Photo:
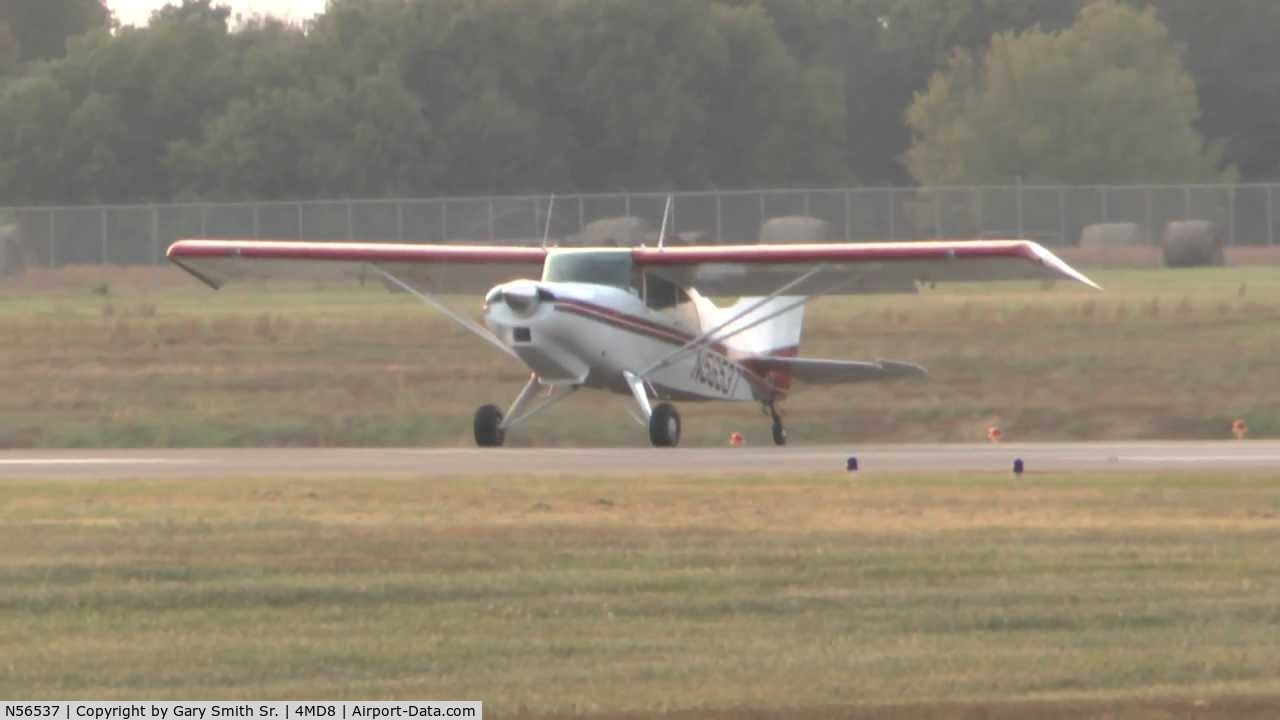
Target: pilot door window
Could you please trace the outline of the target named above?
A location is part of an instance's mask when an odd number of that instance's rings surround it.
[[[697,327],[696,310],[689,296],[683,289],[661,277],[650,273],[644,273],[644,293],[646,306],[652,310],[671,315],[682,324],[692,328]]]

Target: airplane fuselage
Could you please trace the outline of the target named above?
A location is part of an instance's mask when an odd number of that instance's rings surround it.
[[[487,296],[483,315],[488,328],[546,383],[576,385],[630,394],[624,372],[639,373],[667,359],[704,331],[702,316],[695,308],[686,308],[684,313],[651,309],[634,290],[590,283],[518,280],[495,287]],[[715,343],[674,357],[670,363],[644,376],[657,397],[690,400],[756,400],[753,388],[760,380],[745,366],[736,361],[734,349]]]

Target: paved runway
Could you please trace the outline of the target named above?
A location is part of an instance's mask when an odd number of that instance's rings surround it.
[[[849,456],[857,457],[861,471],[928,471],[951,470],[1008,472],[1015,458],[1023,459],[1028,471],[1112,472],[1153,470],[1254,471],[1280,475],[1280,441],[1249,441],[1241,442],[1142,442],[1120,443],[969,445],[875,445],[713,448],[664,450],[645,448],[601,449],[569,449],[507,448],[488,450],[465,448],[417,449],[254,449],[22,451],[0,451],[0,479],[67,477],[109,479],[173,477],[198,479],[257,476],[425,477],[454,475],[501,476],[531,474],[596,475],[779,472],[843,472]]]

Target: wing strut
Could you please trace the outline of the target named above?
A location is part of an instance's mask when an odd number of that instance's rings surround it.
[[[713,328],[704,332],[636,374],[643,379],[652,373],[669,365],[690,352],[707,343],[717,341],[723,341],[793,308],[797,305],[808,301],[809,296],[794,304],[789,305],[782,310],[771,314],[744,327],[736,329],[723,337],[713,338],[715,334],[776,298],[825,270],[829,266],[822,264],[815,267],[766,296],[760,299]],[[832,287],[836,287],[849,281],[845,279]]]
[[[481,325],[449,308],[443,303],[431,295],[420,291],[399,279],[376,264],[370,264],[371,269],[401,289],[411,294],[424,303],[437,310],[465,329],[491,344],[506,354],[518,360],[519,356],[490,331]]]

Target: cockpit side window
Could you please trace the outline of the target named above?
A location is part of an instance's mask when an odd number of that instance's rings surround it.
[[[645,289],[645,304],[655,310],[666,310],[689,301],[689,295],[674,283],[667,279],[651,273],[645,273],[644,277]]]
[[[684,298],[685,294],[673,283],[657,275],[647,272],[644,277],[646,306],[655,310],[662,310],[674,307]]]
[[[644,278],[646,306],[651,309],[668,313],[672,315],[683,324],[691,328],[697,328],[699,324],[698,313],[692,299],[686,290],[660,276],[650,273],[645,273]]]

